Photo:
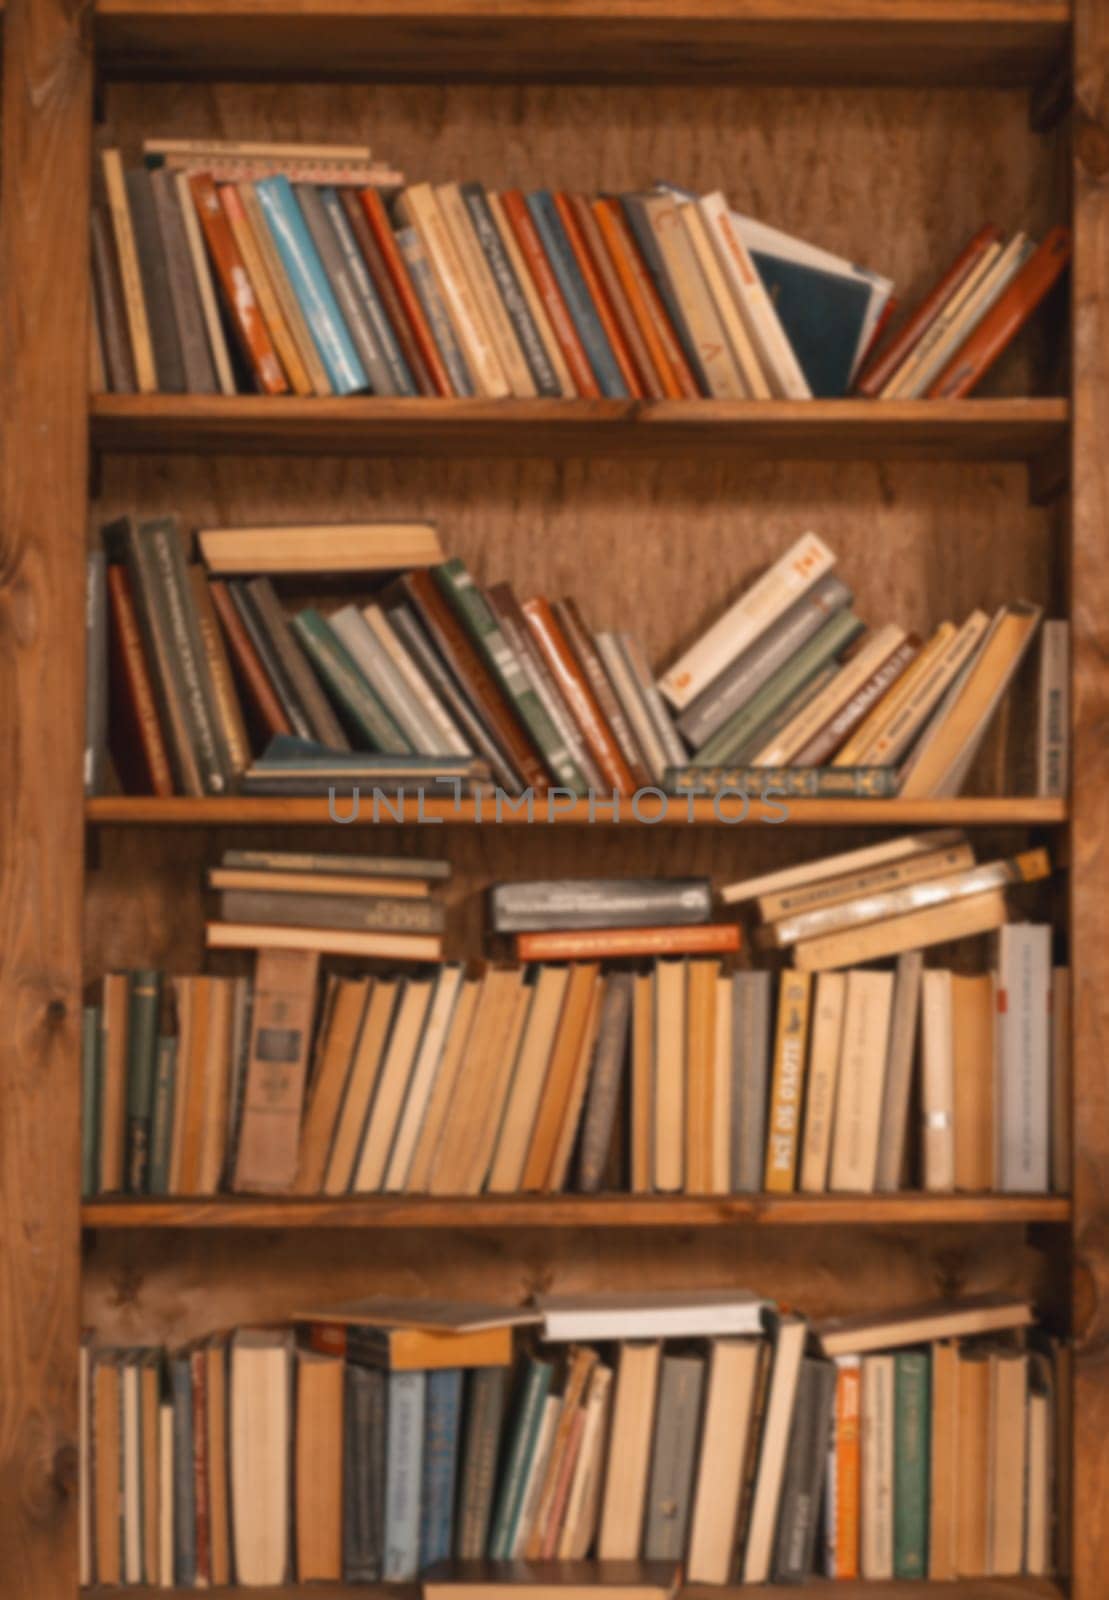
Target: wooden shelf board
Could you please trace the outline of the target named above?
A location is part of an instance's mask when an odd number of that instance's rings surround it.
[[[709,0],[560,0],[554,20],[550,0],[95,0],[97,57],[110,75],[136,78],[450,80],[705,82],[1022,85],[1037,82],[1067,45],[1071,10],[1065,0]]]
[[[517,458],[726,455],[735,458],[1037,461],[1066,438],[1069,409],[1066,399],[973,399],[947,402],[757,401],[483,400],[363,397],[307,399],[246,396],[100,395],[91,400],[91,436],[94,447],[110,453],[175,452],[201,454],[270,453],[320,455]]]
[[[940,1584],[928,1581],[853,1582],[817,1580],[787,1587],[787,1600],[1063,1600],[1065,1590],[1054,1580],[1026,1577],[964,1579]],[[417,1584],[356,1584],[313,1583],[304,1585],[284,1584],[276,1587],[214,1588],[204,1591],[208,1600],[313,1600],[418,1600],[421,1590]],[[685,1585],[680,1592],[680,1600],[782,1600],[783,1586],[725,1586]],[[198,1590],[127,1586],[127,1600],[194,1600]],[[120,1596],[121,1590],[96,1587],[79,1591],[88,1600]]]
[[[107,1198],[86,1202],[81,1211],[84,1228],[137,1229],[468,1229],[592,1227],[623,1228],[822,1225],[857,1226],[1066,1222],[1070,1215],[1070,1199],[1055,1195],[939,1195],[906,1192],[880,1195],[750,1195],[715,1197],[660,1195],[520,1195],[465,1198],[379,1195],[302,1198],[222,1196],[193,1199]]]
[[[726,826],[1056,826],[1067,821],[1065,800],[1029,797],[965,798],[937,800],[797,800],[788,802],[789,814],[783,824],[778,800],[767,806],[752,799],[746,821],[738,824],[742,803],[722,798],[718,810],[710,799],[692,802],[692,824],[703,827]],[[95,826],[340,826],[330,818],[328,799],[256,797],[162,799],[139,796],[109,796],[86,800],[86,821]],[[372,792],[362,791],[354,827],[447,823],[468,826],[529,825],[525,812],[504,811],[498,820],[492,799],[483,802],[479,816],[475,801],[427,800],[421,807],[416,799],[406,799],[398,818],[383,800],[375,820]],[[639,802],[643,821],[636,818],[625,799],[617,822],[599,800],[593,825],[637,828],[690,826],[690,806],[687,797],[671,797],[664,817],[660,817],[661,802],[652,796]],[[582,801],[549,817],[545,801],[535,801],[531,826],[590,826],[589,802]],[[345,818],[352,810],[350,797],[336,796],[335,814]]]

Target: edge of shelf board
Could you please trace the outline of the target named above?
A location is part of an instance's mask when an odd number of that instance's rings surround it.
[[[1063,1600],[1065,1589],[1056,1580],[1021,1576],[953,1580],[938,1584],[931,1580],[869,1581],[836,1581],[833,1587],[828,1580],[815,1579],[786,1587],[787,1600]],[[417,1600],[422,1591],[419,1582],[404,1584],[289,1583],[273,1587],[223,1587],[204,1590],[207,1600]],[[784,1586],[756,1586],[685,1584],[679,1592],[679,1600],[781,1600]],[[197,1589],[168,1589],[145,1586],[127,1586],[128,1600],[194,1600]],[[95,1587],[78,1591],[84,1600],[115,1600],[124,1590]]]
[[[710,1197],[675,1195],[529,1195],[457,1197],[373,1195],[326,1198],[217,1196],[209,1198],[111,1198],[88,1201],[81,1209],[85,1229],[359,1229],[557,1228],[586,1226],[619,1228],[823,1225],[978,1225],[992,1223],[1063,1223],[1071,1217],[1070,1199],[1059,1195],[971,1194],[944,1195],[908,1192],[866,1195],[747,1195]]]
[[[735,401],[505,400],[354,397],[319,399],[106,394],[89,401],[92,446],[108,453],[172,452],[206,454],[282,451],[312,455],[378,454],[436,457],[680,456],[721,454],[782,459],[1037,460],[1065,435],[1071,409],[1066,398],[1013,398],[894,402],[848,399],[829,401]]]

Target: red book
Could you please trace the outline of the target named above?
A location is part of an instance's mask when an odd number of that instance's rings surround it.
[[[973,237],[952,263],[946,272],[906,320],[891,341],[872,360],[869,351],[854,387],[858,394],[875,399],[915,347],[950,298],[969,275],[989,246],[1002,236],[994,224],[988,224]]]
[[[211,176],[207,172],[190,175],[188,181],[211,258],[220,281],[225,305],[247,360],[262,391],[272,395],[289,393],[289,384],[273,344],[243,260]]]
[[[419,347],[436,392],[441,396],[449,397],[455,394],[450,378],[397,244],[385,207],[377,190],[371,187],[358,190],[358,198],[397,295],[402,305],[414,338]]]
[[[594,210],[646,340],[671,397],[700,398],[700,392],[668,314],[637,244],[627,224],[619,201],[610,197],[603,197],[594,203]]]
[[[562,191],[555,191],[554,202],[587,289],[626,386],[632,398],[644,398],[646,392],[637,372],[629,346],[617,321],[604,286],[590,254],[588,246],[570,197]]]
[[[668,926],[579,931],[530,932],[515,935],[515,953],[517,961],[586,960],[663,955],[732,953],[740,949],[740,930],[736,923],[693,926]]]
[[[528,210],[523,194],[518,189],[502,192],[501,198],[504,210],[547,313],[554,333],[580,395],[587,398],[601,398],[600,390]]]
[[[110,715],[109,720],[112,757],[125,792],[169,797],[175,794],[172,769],[159,718],[152,683],[144,652],[127,572],[122,565],[110,564],[107,569],[107,593],[111,622],[109,676]]]
[[[337,193],[385,313],[421,396],[433,396],[440,392],[432,377],[403,304],[387,269],[383,255],[355,189],[339,188]]]
[[[1068,228],[1057,226],[1047,236],[1023,268],[926,391],[926,398],[962,398],[973,390],[999,357],[1060,277],[1070,258],[1071,238]]]
[[[208,1585],[211,1572],[208,1454],[207,1367],[205,1351],[201,1348],[190,1351],[190,1368],[192,1399],[196,1583],[202,1588]]]
[[[263,664],[245,628],[225,583],[217,580],[209,580],[209,591],[213,606],[222,628],[237,681],[266,738],[279,734],[291,734],[292,729]]]
[[[603,714],[583,669],[578,663],[555,617],[549,602],[541,597],[524,601],[522,609],[540,652],[605,781],[618,793],[632,795],[636,790],[635,778]]]

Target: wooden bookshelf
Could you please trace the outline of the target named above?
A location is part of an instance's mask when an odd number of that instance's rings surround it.
[[[941,1587],[926,1582],[910,1581],[874,1583],[836,1582],[836,1600],[928,1600],[929,1596],[950,1600],[1063,1600],[1065,1590],[1050,1580],[1022,1578],[960,1580]],[[254,1600],[415,1600],[420,1592],[418,1584],[342,1585],[314,1583],[310,1585],[284,1585],[278,1588],[256,1587],[249,1591]],[[781,1586],[714,1587],[686,1584],[679,1592],[679,1600],[776,1600]],[[189,1600],[197,1591],[189,1589],[167,1589],[130,1586],[127,1592],[137,1600]],[[790,1586],[791,1600],[828,1600],[828,1585],[822,1582]],[[212,1600],[237,1600],[243,1591],[233,1588],[216,1588],[205,1591]],[[119,1590],[97,1589],[86,1591],[90,1597],[116,1595]]]

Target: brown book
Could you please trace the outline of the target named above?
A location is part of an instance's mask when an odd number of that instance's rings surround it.
[[[990,1403],[991,1373],[989,1351],[983,1348],[972,1347],[960,1350],[958,1365],[958,1455],[956,1472],[958,1491],[956,1506],[956,1576],[961,1577],[984,1577],[988,1571]]]
[[[604,959],[654,955],[731,953],[740,949],[740,930],[734,923],[685,927],[667,926],[661,927],[579,931],[535,932],[515,935],[515,957],[521,961]]]
[[[91,213],[92,274],[108,384],[112,393],[134,393],[136,388],[135,372],[120,274],[108,221],[101,208],[95,207]]]
[[[587,1384],[598,1359],[598,1352],[588,1347],[572,1346],[568,1354],[568,1363],[554,1436],[544,1475],[544,1479],[531,1529],[524,1551],[527,1560],[543,1559],[547,1527],[558,1492],[562,1470],[573,1436],[575,1420],[580,1411]]]
[[[562,1122],[545,1186],[548,1191],[559,1192],[566,1187],[572,1154],[576,1144],[589,1077],[596,1046],[606,985],[605,977],[600,977],[594,986],[587,1023],[582,1036],[576,1063],[564,1109]]]
[[[650,786],[651,780],[635,737],[594,643],[593,637],[585,624],[575,600],[570,596],[554,603],[553,609],[557,621],[592,689],[604,720],[613,733],[630,770],[637,789]]]
[[[211,1583],[210,1551],[210,1497],[208,1438],[207,1359],[203,1346],[189,1350],[192,1448],[193,1524],[196,1587],[207,1588]]]
[[[958,1497],[959,1371],[960,1367],[958,1346],[951,1340],[942,1340],[932,1345],[929,1535],[928,1577],[932,1581],[950,1581],[956,1577],[956,1530]]]
[[[530,999],[530,989],[524,989],[522,971],[502,968],[490,971],[485,977],[478,1005],[471,1024],[464,1057],[454,1083],[446,1127],[447,1132],[428,1177],[431,1194],[480,1193],[492,1153],[508,1073],[514,1063],[514,1048],[522,1021],[520,1001]],[[499,1098],[493,1098],[499,1086]]]
[[[375,981],[351,1060],[343,1097],[326,1166],[322,1189],[328,1194],[344,1193],[349,1190],[374,1094],[395,1009],[399,980],[391,979]]]
[[[910,634],[898,644],[848,700],[810,739],[791,759],[790,765],[801,767],[821,767],[829,764],[831,759],[869,713],[903,675],[921,651],[921,641],[918,635]]]
[[[102,985],[101,1053],[103,1080],[101,1098],[99,1190],[104,1194],[121,1193],[124,1187],[129,1007],[130,981],[127,972],[106,973]]]
[[[239,1192],[289,1193],[296,1179],[301,1115],[319,966],[318,953],[301,949],[262,949],[256,962],[251,1040],[244,1092],[244,1108],[232,1188]]]
[[[102,150],[101,156],[103,177],[116,249],[116,254],[137,388],[139,393],[155,393],[159,383],[135,235],[120,151],[114,148]]]
[[[305,397],[314,395],[315,388],[286,317],[237,185],[233,184],[218,184],[217,194],[231,230],[231,234],[244,262],[248,279],[253,288],[261,315],[280,361],[296,394]]]
[[[987,224],[972,238],[921,302],[905,320],[890,340],[870,359],[866,360],[854,387],[857,393],[870,398],[877,398],[883,388],[914,349],[949,299],[966,279],[990,245],[1002,237],[996,225]]]
[[[301,1583],[320,1581],[340,1582],[343,1575],[344,1360],[300,1348],[296,1353],[295,1495],[297,1580]]]
[[[632,1027],[630,1158],[630,1185],[632,1193],[649,1193],[652,1189],[653,1112],[653,1051],[654,981],[651,973],[636,973],[634,983]]]
[[[450,378],[419,298],[411,281],[407,266],[398,246],[381,197],[375,188],[367,187],[359,190],[357,196],[400,305],[413,340],[419,349],[423,367],[433,386],[430,392],[443,396],[451,396],[454,392]]]
[[[651,399],[666,398],[666,391],[657,374],[646,343],[614,263],[606,247],[596,215],[590,202],[580,195],[567,195],[568,200],[595,271],[603,286],[608,303],[635,371],[642,393]]]
[[[623,380],[632,398],[644,398],[647,391],[637,371],[630,347],[619,322],[603,281],[590,253],[573,197],[561,191],[554,191],[553,199],[566,236]]]
[[[163,168],[150,173],[150,186],[164,258],[169,295],[173,310],[183,372],[185,393],[214,394],[217,389],[216,377],[176,182],[173,174]]]
[[[699,391],[667,313],[617,200],[603,197],[593,202],[594,214],[667,398],[697,398]]]
[[[263,924],[208,922],[205,932],[207,946],[212,949],[235,949],[301,952],[308,951],[324,954],[428,963],[439,962],[443,956],[441,936],[368,932],[355,930]]]
[[[95,1350],[93,1354],[92,1385],[93,1493],[95,1528],[95,1560],[97,1586],[118,1586],[121,1581],[121,1485],[122,1471],[120,1375],[117,1352]]]
[[[429,1192],[435,1170],[439,1145],[447,1127],[456,1084],[466,1058],[471,1029],[478,1010],[483,982],[478,977],[469,977],[461,984],[432,1092],[405,1180],[405,1193]]]
[[[558,625],[549,602],[537,597],[523,602],[522,608],[540,651],[571,712],[606,783],[621,794],[633,794],[636,788],[635,779],[611,730],[605,720],[584,671],[578,663]]]
[[[1072,236],[1067,228],[1058,225],[1051,231],[959,349],[926,390],[926,398],[961,398],[972,392],[1037,308],[1062,274],[1070,258]]]
[[[952,1026],[954,1059],[954,1154],[956,1190],[990,1193],[994,1188],[994,981],[991,975],[958,976],[951,975]]]
[[[523,193],[518,190],[503,191],[500,198],[506,218],[515,236],[579,395],[584,398],[600,398],[601,391],[531,217]]]
[[[140,1419],[143,1468],[141,1489],[142,1501],[142,1525],[144,1581],[151,1586],[159,1584],[160,1494],[159,1445],[160,1358],[159,1352],[147,1352],[140,1360]]]
[[[205,1092],[201,1140],[197,1169],[196,1192],[215,1195],[219,1187],[225,1163],[230,1124],[230,1101],[234,988],[234,979],[215,977],[210,980],[209,1017],[205,1067]]]
[[[185,1195],[200,1194],[200,1165],[205,1119],[206,1098],[208,1090],[210,1033],[213,985],[219,981],[209,976],[197,976],[192,979],[189,994],[189,1018],[183,1032],[179,1051],[187,1044],[188,1056],[186,1064],[186,1093],[182,1104],[181,1147],[180,1163],[175,1192]]]
[[[205,569],[199,563],[189,566],[189,579],[197,620],[201,646],[208,663],[213,692],[216,720],[227,754],[232,775],[236,777],[250,765],[251,750],[222,635],[216,617]]]
[[[353,188],[343,187],[336,191],[384,311],[421,395],[433,396],[440,392],[432,377],[408,315],[398,293],[357,192]]]
[[[721,963],[711,960],[697,960],[689,963],[687,979],[686,1026],[687,1037],[686,1058],[685,1192],[693,1194],[709,1194],[713,1186],[714,1077],[717,982]]]
[[[227,1353],[225,1340],[217,1335],[204,1345],[207,1452],[207,1466],[210,1566],[210,1581],[213,1586],[223,1586],[231,1583],[231,1556],[229,1514],[228,1451],[228,1412]],[[148,1582],[157,1583],[159,1578],[157,1573],[149,1575]],[[157,1461],[156,1454],[146,1459]]]
[[[125,791],[168,797],[174,794],[173,774],[160,721],[126,568],[118,563],[107,566],[107,598],[111,617],[109,665],[109,732],[112,757]]]
[[[546,1081],[524,1168],[521,1186],[525,1191],[545,1189],[563,1125],[584,1038],[589,1025],[594,991],[598,978],[599,969],[596,963],[586,963],[572,968],[548,1069]]]
[[[254,289],[214,183],[209,175],[197,172],[189,177],[189,186],[208,247],[223,292],[225,305],[245,356],[259,387],[265,394],[287,394],[290,386],[270,336]]]
[[[261,659],[245,628],[225,582],[212,580],[208,586],[212,605],[222,627],[239,683],[267,739],[278,734],[292,734],[292,728]]]
[[[347,1082],[358,1042],[372,982],[370,978],[346,978],[331,976],[317,1033],[316,1062],[309,1088],[307,1108],[301,1133],[299,1161],[295,1192],[306,1195],[321,1194],[325,1174]]]

